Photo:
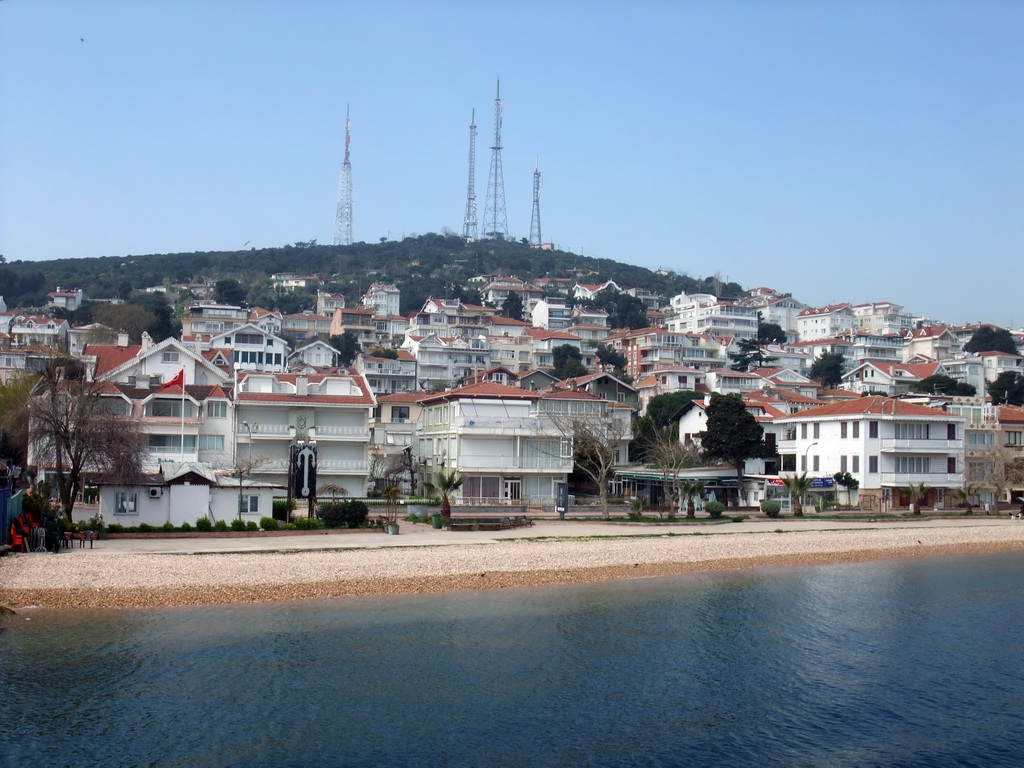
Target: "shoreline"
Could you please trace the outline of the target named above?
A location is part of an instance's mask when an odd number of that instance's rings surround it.
[[[892,559],[1024,551],[1024,525],[970,528],[846,530],[673,535],[582,539],[506,540],[493,543],[363,549],[187,555],[142,554],[52,558],[36,555],[20,555],[0,560],[0,604],[18,610],[30,606],[51,609],[138,608],[191,606],[511,588],[670,576],[687,573],[772,567],[811,566]]]

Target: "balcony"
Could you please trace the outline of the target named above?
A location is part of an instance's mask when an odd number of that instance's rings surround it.
[[[469,455],[459,457],[458,465],[459,471],[484,472],[495,472],[531,470],[538,472],[549,472],[558,474],[571,472],[573,467],[573,460],[554,456],[539,456],[523,457],[503,455],[497,456],[480,457]]]
[[[957,488],[962,486],[964,482],[964,477],[962,473],[911,473],[881,472],[880,477],[881,486],[903,487],[922,484],[930,488],[940,487],[945,488]]]
[[[964,448],[962,440],[915,439],[881,438],[880,443],[880,453],[942,453],[959,452]]]

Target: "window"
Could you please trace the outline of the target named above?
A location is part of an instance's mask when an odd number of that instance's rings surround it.
[[[957,440],[957,425],[954,423],[948,423],[947,426],[947,440]]]
[[[869,421],[869,438],[878,438],[878,421]]]
[[[840,472],[846,473],[848,470],[848,463],[846,454],[840,457]]]
[[[807,439],[807,432],[808,432],[806,423],[802,423],[800,426],[800,435],[801,439]]]
[[[841,439],[846,439],[848,436],[848,425],[845,421],[840,423],[840,435]]]
[[[878,456],[868,456],[868,473],[878,473]]]
[[[180,452],[182,448],[181,434],[149,434],[149,449],[154,452]],[[184,435],[184,450],[189,451],[195,450],[196,444],[196,435]]]
[[[467,477],[463,486],[462,493],[463,498],[490,498],[495,499],[500,497],[499,482],[499,478],[495,476],[486,476],[484,477]]]
[[[896,459],[896,472],[904,474],[922,474],[930,472],[930,459],[926,456],[898,456]]]
[[[198,439],[198,444],[199,450],[224,451],[224,435],[201,435]]]
[[[209,401],[207,404],[206,416],[212,418],[227,418],[227,403],[223,401]]]
[[[994,445],[994,434],[990,432],[973,432],[968,434],[968,439],[967,443],[969,447],[974,448],[990,447]]]
[[[854,421],[852,424],[852,436],[855,440],[860,437],[860,422]]]
[[[947,472],[952,474],[957,472],[957,464],[955,456],[948,456],[947,459]]]
[[[174,417],[181,417],[182,413],[182,402],[178,399],[171,400],[165,399],[158,399],[150,402],[147,406],[148,416],[161,418]]]
[[[408,406],[392,406],[391,414],[392,414],[392,423],[407,423],[410,415]]]
[[[860,456],[856,454],[852,456],[852,473],[859,473],[860,469]]]
[[[912,422],[910,423],[897,423],[894,425],[895,429],[895,437],[898,439],[911,439],[913,440],[929,438],[929,424]]]
[[[807,458],[806,453],[800,457],[801,459],[801,472],[806,472],[807,468]]]
[[[175,363],[179,362],[179,351],[163,351],[162,354],[162,363]]]
[[[259,497],[258,495],[249,495],[243,498],[243,513],[253,514],[257,514],[260,512]]]
[[[820,438],[820,423],[813,423],[813,438],[816,439]]]
[[[820,471],[820,458],[817,454],[812,457],[813,461],[813,467],[812,471],[816,472]]]
[[[1008,445],[1019,446],[1023,444],[1022,439],[1024,435],[1021,431],[1008,431],[1006,434],[1006,444]]]
[[[114,498],[114,514],[137,514],[137,494],[134,492],[116,492]]]
[[[235,345],[244,344],[261,345],[263,342],[263,338],[260,334],[242,333],[235,333]]]

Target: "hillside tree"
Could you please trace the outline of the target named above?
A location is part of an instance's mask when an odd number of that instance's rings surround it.
[[[825,352],[821,354],[813,363],[810,370],[810,377],[826,388],[835,388],[841,383],[845,364],[845,358],[841,352]]]
[[[745,461],[754,458],[771,458],[774,454],[764,441],[763,430],[752,414],[747,411],[739,394],[724,395],[713,392],[706,410],[707,418],[706,430],[701,433],[701,444],[708,458],[729,463],[737,472],[737,494],[733,501],[736,507],[739,503],[739,494],[743,484]]]

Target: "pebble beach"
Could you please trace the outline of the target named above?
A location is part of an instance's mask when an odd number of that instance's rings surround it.
[[[877,559],[1024,551],[1024,522],[1001,520],[987,525],[848,528],[832,530],[737,530],[729,532],[657,529],[643,535],[558,537],[546,528],[543,535],[476,543],[431,545],[425,536],[423,545],[325,548],[320,550],[235,552],[227,554],[103,554],[18,554],[0,558],[0,605],[17,610],[26,606],[45,608],[137,608],[419,593],[471,589],[495,589],[673,575],[687,572],[779,566],[816,565]]]

